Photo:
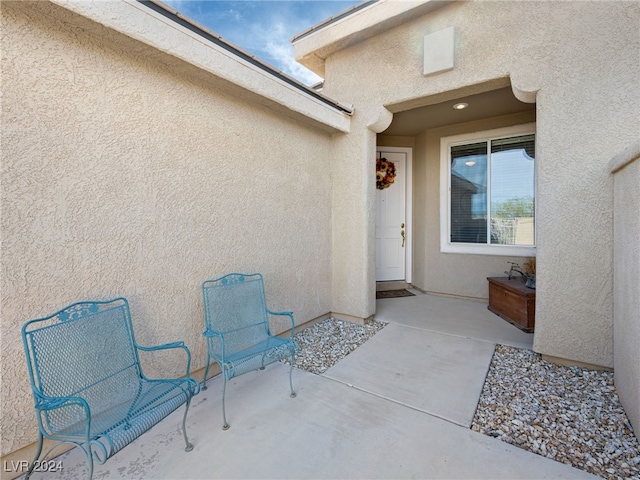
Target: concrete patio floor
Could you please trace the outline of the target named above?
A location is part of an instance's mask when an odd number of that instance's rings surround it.
[[[582,471],[526,451],[469,429],[496,343],[531,348],[533,334],[524,333],[487,310],[486,303],[423,294],[413,289],[417,296],[377,300],[376,319],[390,324],[321,376],[295,369],[293,375],[297,398],[289,398],[288,365],[277,364],[232,380],[227,384],[227,417],[232,427],[227,431],[221,430],[221,378],[208,380],[208,389],[194,398],[187,421],[187,431],[195,450],[186,454],[181,431],[182,407],[104,464],[95,466],[93,479],[215,479],[234,478],[271,479],[375,478],[488,479],[597,478]],[[60,458],[65,468],[60,474],[47,474],[46,478],[86,478],[85,456],[76,448]],[[34,474],[31,478],[45,478],[43,474]]]

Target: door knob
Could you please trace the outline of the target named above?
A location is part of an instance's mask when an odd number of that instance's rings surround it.
[[[405,242],[405,231],[403,230],[401,230],[402,242],[402,248],[404,248]]]

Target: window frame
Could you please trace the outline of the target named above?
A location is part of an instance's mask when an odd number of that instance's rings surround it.
[[[528,246],[491,244],[451,243],[451,220],[450,216],[451,208],[451,147],[457,145],[531,134],[536,135],[536,123],[529,123],[513,126],[443,137],[440,140],[440,252],[445,253],[453,253],[506,256],[520,256],[527,257],[536,255],[537,235],[537,159],[534,164],[534,206],[536,214],[534,218],[534,246]]]

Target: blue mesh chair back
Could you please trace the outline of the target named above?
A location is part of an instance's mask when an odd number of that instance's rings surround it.
[[[213,355],[221,359],[224,357],[229,358],[267,339],[270,334],[263,283],[261,275],[244,275],[244,281],[233,282],[225,276],[220,282],[206,282],[203,290],[205,298],[205,327],[209,330],[218,331],[224,335],[224,352],[221,343],[217,342],[218,337],[214,337],[214,342],[211,346]]]
[[[101,420],[101,425],[92,425],[93,431],[101,431],[103,426],[110,426],[127,416],[113,410],[113,405],[121,406],[127,403],[119,399],[132,398],[131,393],[137,391],[140,377],[139,364],[129,331],[130,323],[123,303],[98,311],[99,305],[93,304],[85,321],[75,321],[83,315],[82,310],[62,312],[58,317],[60,322],[26,333],[33,360],[32,366],[36,388],[46,397],[82,397],[91,407],[92,414]],[[81,408],[47,411],[44,415],[51,431],[80,435],[84,432],[84,413]],[[119,397],[112,401],[111,395]]]

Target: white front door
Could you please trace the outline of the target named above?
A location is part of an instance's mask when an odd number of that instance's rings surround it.
[[[407,226],[406,192],[407,188],[407,153],[390,151],[381,147],[377,153],[377,158],[384,158],[395,165],[395,179],[387,188],[376,190],[376,281],[385,281],[406,280]]]

